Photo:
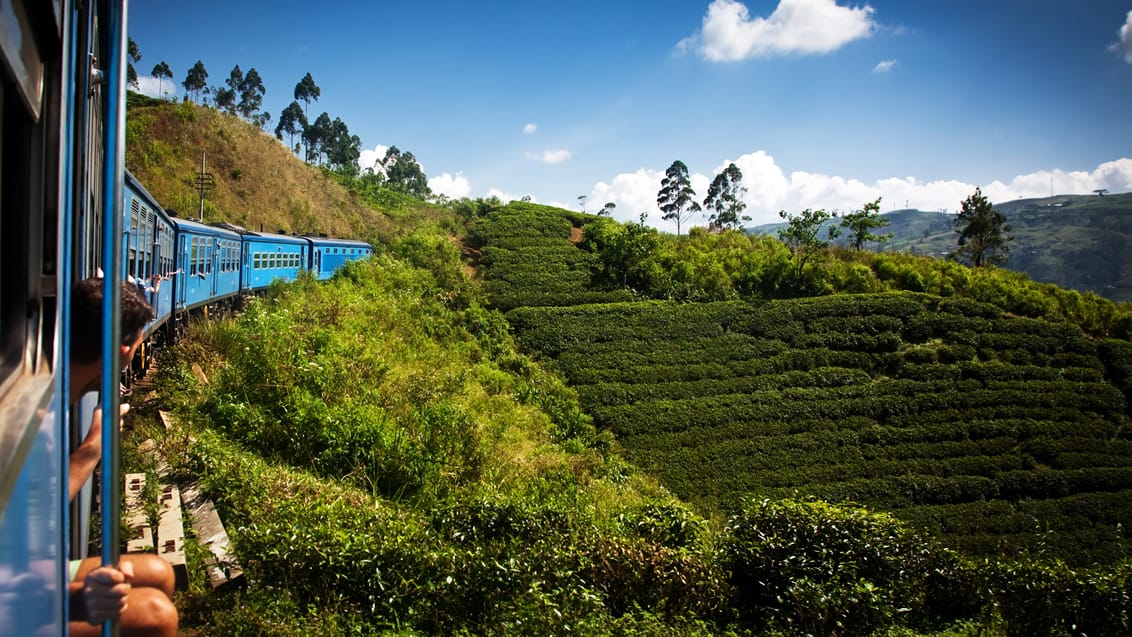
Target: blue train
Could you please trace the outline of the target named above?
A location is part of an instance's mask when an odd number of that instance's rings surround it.
[[[0,636],[67,635],[69,561],[86,555],[90,486],[71,503],[67,489],[69,451],[87,434],[95,405],[107,413],[118,413],[121,280],[138,284],[157,312],[145,330],[149,346],[177,337],[189,315],[232,304],[279,279],[291,280],[305,269],[324,280],[345,262],[370,255],[372,246],[359,241],[250,232],[239,228],[207,225],[172,216],[124,169],[126,58],[126,13],[124,0],[1,0],[0,5],[0,159],[0,465]],[[69,382],[71,291],[75,282],[104,271],[106,301],[102,322],[101,383],[95,392],[71,396]],[[101,441],[102,524],[101,563],[117,564],[120,474],[117,425],[111,417],[103,423]],[[151,347],[142,347],[142,364]]]
[[[254,232],[227,223],[204,224],[170,215],[129,171],[124,171],[122,279],[135,282],[154,308],[156,317],[147,328],[147,340],[137,363],[143,368],[150,348],[168,341],[183,333],[187,317],[210,308],[228,308],[279,280],[291,281],[307,270],[318,280],[328,279],[345,263],[367,257],[374,251],[371,244],[356,240]]]

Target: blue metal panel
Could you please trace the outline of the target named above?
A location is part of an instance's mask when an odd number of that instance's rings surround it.
[[[174,311],[180,312],[236,295],[240,289],[239,269],[221,270],[223,241],[238,246],[241,236],[234,232],[182,219],[172,219],[176,228],[177,260],[181,271],[176,277]]]
[[[319,238],[311,237],[312,253],[310,266],[319,280],[325,280],[331,278],[336,270],[347,262],[364,258],[372,254],[373,249],[370,244],[360,241],[343,239]]]
[[[13,492],[0,516],[0,600],[0,637],[63,633],[64,597],[56,592],[66,587],[60,585],[60,569],[67,561],[60,542],[65,537],[60,502],[65,501],[62,458],[64,441],[59,438],[62,427],[57,425],[55,404],[53,401],[39,424],[38,432],[24,461]]]
[[[128,280],[133,279],[154,310],[155,318],[146,327],[146,334],[152,333],[171,316],[173,305],[173,284],[168,279],[176,268],[172,263],[174,226],[171,218],[132,174],[125,171],[125,196],[123,216],[123,224],[126,231],[126,244],[123,255]]]
[[[308,240],[301,237],[261,233],[248,233],[243,236],[244,270],[242,288],[249,291],[259,290],[269,286],[274,280],[293,281],[307,266]]]

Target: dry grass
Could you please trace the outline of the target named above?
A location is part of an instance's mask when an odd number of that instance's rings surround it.
[[[183,217],[196,217],[199,210],[199,198],[193,182],[201,167],[202,152],[217,187],[206,199],[204,221],[227,221],[254,230],[295,233],[325,233],[332,236],[369,239],[388,230],[390,224],[387,216],[353,199],[347,191],[316,168],[305,164],[270,134],[231,115],[189,103],[134,107],[129,110],[126,165],[164,207],[176,209]]]

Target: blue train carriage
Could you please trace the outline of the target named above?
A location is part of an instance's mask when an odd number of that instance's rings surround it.
[[[123,203],[121,164],[125,99],[125,8],[121,1],[7,0],[0,2],[0,160],[0,252],[4,253],[0,276],[0,637],[67,634],[68,557],[81,558],[87,540],[69,504],[67,462],[71,444],[83,436],[79,424],[89,424],[89,415],[73,408],[68,382],[70,299],[71,284],[101,268],[111,275],[121,272],[121,216],[106,212]],[[104,407],[110,414],[118,411],[117,370],[106,360],[103,373]],[[117,548],[115,524],[102,524],[104,559],[113,562],[105,547]],[[116,441],[116,428],[108,418],[105,447]]]
[[[243,269],[240,286],[242,294],[250,294],[268,287],[274,280],[294,281],[303,270],[307,269],[309,256],[311,250],[309,240],[303,237],[266,233],[260,233],[245,231],[242,235],[242,259]]]
[[[309,266],[315,276],[319,280],[325,280],[331,278],[336,270],[347,262],[365,258],[372,254],[374,248],[369,244],[359,240],[336,239],[324,237],[307,237],[311,244],[311,253]]]
[[[192,310],[200,310],[206,314],[210,306],[233,304],[238,297],[240,286],[241,235],[233,231],[179,218],[172,218],[175,228],[175,266],[178,271],[174,277],[173,312],[179,328],[184,325],[184,320]]]
[[[146,339],[139,350],[138,369],[132,370],[142,374],[147,366],[151,345],[158,340],[163,345],[168,332],[164,328],[172,315],[174,282],[172,280],[176,271],[174,244],[175,227],[171,218],[134,176],[127,169],[124,181],[123,231],[122,278],[135,284],[154,308],[155,318],[145,328]]]

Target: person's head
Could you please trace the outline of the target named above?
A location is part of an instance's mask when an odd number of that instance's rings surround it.
[[[89,389],[91,384],[99,379],[101,372],[102,337],[103,283],[102,278],[89,278],[76,283],[72,291],[70,326],[70,346],[71,388],[81,390]],[[152,308],[134,285],[121,284],[121,341],[120,361],[123,366],[127,364],[141,341],[145,325],[154,317]]]

